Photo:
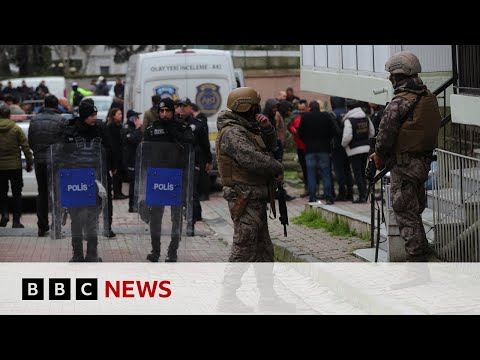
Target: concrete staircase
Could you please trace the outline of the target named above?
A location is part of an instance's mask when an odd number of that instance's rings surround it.
[[[439,257],[448,261],[480,261],[480,256],[472,255],[480,252],[479,226],[480,210],[480,167],[477,162],[459,156],[458,161],[444,163],[456,167],[446,171],[443,179],[439,179],[439,184],[448,184],[447,186],[436,191],[432,190],[427,191],[427,207],[435,211],[435,219],[437,234],[431,229],[432,235],[428,242],[433,244],[436,252]],[[424,214],[423,219],[424,225],[433,228],[433,211]],[[476,158],[480,160],[480,149],[475,149],[474,154]]]

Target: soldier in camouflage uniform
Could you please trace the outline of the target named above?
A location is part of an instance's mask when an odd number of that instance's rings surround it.
[[[274,195],[269,190],[274,180],[278,183],[283,182],[283,165],[273,157],[277,139],[275,130],[267,117],[261,114],[260,95],[254,88],[240,87],[231,92],[227,100],[227,107],[232,111],[224,111],[219,114],[217,121],[218,134],[216,142],[216,150],[220,174],[223,186],[224,197],[228,202],[230,212],[234,225],[233,245],[229,259],[231,263],[226,265],[221,296],[216,310],[223,312],[250,312],[254,310],[237,297],[236,292],[241,285],[241,278],[249,266],[245,262],[269,262],[254,268],[260,295],[258,306],[259,311],[294,312],[296,309],[295,304],[286,303],[274,290],[273,264],[274,259],[273,244],[269,236],[266,203]]]
[[[231,111],[224,111],[219,114],[217,124],[219,133],[216,142],[216,150],[225,199],[227,200],[234,225],[234,234],[233,245],[229,259],[230,262],[273,262],[273,248],[268,229],[266,204],[269,197],[268,188],[274,179],[279,182],[283,181],[283,167],[281,163],[274,159],[272,154],[276,145],[276,136],[275,131],[268,118],[260,114],[260,95],[256,90],[246,87],[234,89],[230,94],[227,101],[227,106]]]
[[[418,76],[421,71],[421,66],[419,60],[413,53],[405,51],[393,55],[386,63],[385,69],[391,74],[389,78],[393,85],[395,96],[385,109],[379,128],[376,144],[375,153],[370,156],[375,162],[377,169],[381,169],[385,166],[391,170],[391,183],[392,205],[400,231],[400,234],[405,241],[405,247],[408,261],[426,261],[430,251],[422,222],[421,215],[425,208],[425,189],[424,184],[428,177],[433,150],[436,145],[441,118],[436,97],[429,91]]]

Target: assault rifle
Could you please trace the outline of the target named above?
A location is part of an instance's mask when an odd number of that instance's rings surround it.
[[[280,214],[279,219],[284,228],[284,236],[287,237],[287,225],[290,225],[289,224],[286,201],[286,192],[284,188],[282,183],[278,183],[277,186],[277,196],[279,207],[279,212]]]
[[[365,172],[366,179],[368,180],[368,196],[370,196],[371,214],[370,233],[371,247],[376,246],[375,253],[375,262],[379,261],[378,260],[378,255],[380,239],[380,209],[377,209],[377,230],[376,245],[375,242],[375,184],[390,170],[386,168],[381,170],[377,175],[376,172],[376,167],[374,161],[369,159]],[[370,138],[370,147],[369,156],[375,152],[376,137]],[[383,189],[381,190],[382,196],[382,207],[383,205]]]

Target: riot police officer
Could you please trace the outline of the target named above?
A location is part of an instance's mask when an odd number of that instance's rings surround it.
[[[185,144],[193,144],[193,134],[191,128],[186,122],[179,118],[175,118],[175,108],[173,100],[169,98],[165,98],[158,104],[159,112],[159,118],[147,127],[144,134],[144,142],[155,142],[174,143],[181,147]],[[160,255],[160,245],[162,226],[162,220],[165,206],[155,206],[150,209],[150,222],[149,220],[152,250],[147,256],[147,260],[154,262],[158,262]],[[171,215],[172,225],[171,238],[165,262],[176,262],[182,227],[182,206],[171,206]]]
[[[433,151],[436,145],[441,117],[436,97],[429,91],[418,76],[421,71],[421,65],[418,58],[412,52],[404,51],[393,55],[385,64],[385,70],[389,72],[395,96],[385,109],[378,131],[375,152],[371,157],[378,170],[385,166],[391,169],[391,187],[392,205],[400,231],[400,235],[405,241],[405,248],[408,261],[426,261],[430,251],[422,222],[421,215],[425,207],[425,191],[424,184],[428,177]]]
[[[109,140],[107,135],[97,123],[97,110],[92,99],[84,99],[79,106],[79,117],[72,119],[65,131],[65,142],[70,143],[77,144],[79,149],[76,155],[79,161],[84,160],[88,162],[92,154],[88,149],[88,145],[95,143],[101,143],[105,151],[108,163],[110,148]],[[98,262],[103,260],[98,255],[97,247],[98,245],[98,237],[97,230],[99,213],[96,207],[72,207],[68,210],[71,216],[71,225],[73,256],[70,262]],[[87,240],[87,249],[85,258],[83,252],[83,240]]]

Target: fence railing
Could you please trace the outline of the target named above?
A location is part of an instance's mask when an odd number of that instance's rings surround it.
[[[438,257],[443,261],[456,262],[480,262],[480,159],[472,158],[443,150],[437,148],[437,159],[438,165],[433,174],[433,190],[427,194],[433,210],[435,239],[433,246]]]

